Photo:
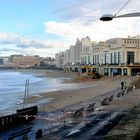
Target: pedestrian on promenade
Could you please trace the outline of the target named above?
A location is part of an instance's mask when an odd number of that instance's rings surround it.
[[[127,86],[126,81],[124,83],[124,88],[126,91]]]
[[[123,91],[124,87],[124,81],[122,81],[121,84],[121,88]]]

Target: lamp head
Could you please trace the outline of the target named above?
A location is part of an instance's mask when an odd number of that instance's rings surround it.
[[[102,16],[101,16],[100,20],[103,21],[109,21],[113,20],[114,16],[110,14],[106,14]]]

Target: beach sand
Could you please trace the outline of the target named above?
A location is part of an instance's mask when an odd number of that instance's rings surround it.
[[[44,72],[39,71],[41,72],[43,77],[60,77],[71,78],[71,81],[65,81],[67,82],[71,82],[81,84],[96,85],[92,87],[88,87],[74,90],[67,90],[51,92],[40,93],[39,96],[33,96],[28,98],[28,103],[33,103],[40,100],[51,99],[49,98],[54,99],[48,103],[44,103],[38,108],[42,111],[50,111],[59,109],[76,103],[88,100],[89,99],[103,94],[109,92],[113,90],[121,87],[121,81],[124,80],[127,82],[127,86],[128,85],[136,79],[136,77],[124,76],[106,77],[96,80],[94,79],[89,81],[85,81],[77,82],[72,80],[78,75],[76,73],[59,71],[42,71]]]

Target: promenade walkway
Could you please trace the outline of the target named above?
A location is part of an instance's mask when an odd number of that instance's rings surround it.
[[[116,108],[113,109],[118,110],[122,109],[125,110],[131,110],[129,114],[116,125],[105,137],[105,140],[139,140],[140,138],[140,91],[139,89],[135,89],[137,90],[134,90],[132,94],[131,94],[123,100],[123,102],[120,100],[118,103],[117,101],[117,106],[115,102],[111,104]],[[121,106],[121,108],[120,109],[120,104]]]
[[[94,101],[95,103],[96,101],[95,109],[93,114],[86,114],[86,118],[91,122],[92,126],[93,127],[88,128],[88,131],[92,133],[88,133],[87,131],[87,128],[85,128],[85,124],[81,123],[83,124],[79,123],[75,124],[75,126],[63,128],[59,129],[58,130],[59,133],[52,133],[42,137],[40,140],[46,140],[49,136],[50,138],[50,140],[60,139],[62,138],[68,140],[68,139],[73,140],[76,138],[77,139],[82,140],[84,137],[84,140],[87,136],[87,139],[91,137],[95,137],[99,132],[104,133],[100,130],[106,129],[104,128],[107,127],[109,121],[112,122],[115,120],[114,123],[116,123],[115,121],[117,120],[118,121],[124,116],[128,115],[130,111],[131,110],[140,103],[140,90],[138,89],[134,89],[133,91],[125,92],[118,97],[117,96],[118,92],[121,92],[120,89],[117,89],[113,91],[105,94],[101,96],[96,97],[86,102],[80,103],[77,107],[76,105],[66,108],[66,110],[68,110],[72,107],[76,109],[76,108],[81,107],[87,106],[87,104]],[[103,99],[104,98],[112,96],[110,95],[114,95],[114,97],[112,101],[107,105],[101,106],[99,101]],[[116,116],[121,115],[119,114],[124,115],[117,119],[116,118]],[[99,128],[97,133],[94,128],[95,126],[97,130],[97,125]],[[110,124],[110,129],[106,130],[109,131],[110,131],[112,126]],[[72,135],[70,136],[67,139],[67,135]],[[73,136],[73,131],[76,134],[74,135]],[[65,124],[66,125],[67,125],[66,121]],[[81,133],[79,132],[77,131],[81,131]],[[77,124],[78,127],[76,127]],[[108,119],[111,118],[110,120]],[[98,123],[96,122],[99,121]],[[93,125],[94,123],[94,127]],[[65,129],[65,133],[64,131]],[[78,134],[78,138],[77,136]]]

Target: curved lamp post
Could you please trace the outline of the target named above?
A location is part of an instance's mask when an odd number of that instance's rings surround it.
[[[115,15],[107,14],[101,16],[100,20],[103,21],[109,21],[114,19],[112,18],[116,18],[127,17],[136,17],[140,16],[140,12],[131,13],[119,15],[116,15],[125,7],[127,7],[125,6],[129,4],[128,3],[132,0],[128,0],[125,4],[125,5],[122,6]]]
[[[116,18],[127,17],[136,17],[140,16],[140,12],[136,12],[134,13],[130,13],[116,16],[118,15],[114,14],[116,15],[106,14],[101,16],[100,20],[103,21],[109,21],[114,19],[112,18]]]

